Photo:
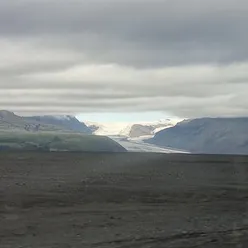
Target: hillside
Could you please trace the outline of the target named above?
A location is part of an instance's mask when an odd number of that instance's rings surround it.
[[[84,123],[79,121],[76,117],[68,115],[62,116],[52,116],[46,115],[44,116],[38,116],[26,117],[27,120],[40,122],[40,123],[53,125],[61,127],[62,129],[66,129],[69,130],[84,133],[89,134],[93,133],[91,131]]]
[[[248,118],[203,118],[184,121],[179,123],[175,126],[158,132],[155,136],[146,141],[154,144],[166,147],[172,147],[178,149],[183,149],[195,153],[232,154],[248,154]]]
[[[32,132],[0,132],[0,151],[13,150],[27,150],[50,151],[71,151],[94,152],[125,152],[126,150],[120,145],[116,142],[107,137],[101,136],[101,137],[93,135],[73,134],[74,133],[40,132],[36,133]]]
[[[2,110],[0,113],[0,150],[31,150],[54,151],[66,151],[105,152],[124,152],[127,150],[116,142],[107,137],[102,136],[102,137],[87,134],[92,134],[89,128],[72,116],[45,116],[23,117],[17,115],[12,112]]]
[[[151,122],[146,122],[135,124],[130,125],[124,130],[122,130],[121,134],[131,138],[136,138],[141,137],[154,136],[158,131],[174,126],[180,120],[164,119],[166,120],[162,120]]]
[[[0,131],[25,131],[29,132],[48,131],[53,131],[51,132],[60,131],[65,131],[65,128],[58,126],[50,124],[42,123],[36,120],[29,119],[28,117],[22,117],[17,115],[12,112],[7,111],[5,110],[1,110],[0,113]]]

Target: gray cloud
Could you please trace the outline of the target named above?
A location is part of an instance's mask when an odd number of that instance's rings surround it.
[[[63,46],[67,49],[72,49],[85,54],[95,62],[108,62],[121,63],[136,66],[162,66],[166,64],[205,63],[227,63],[247,60],[248,52],[246,46],[248,39],[247,27],[248,17],[248,4],[246,0],[194,0],[183,1],[179,0],[148,0],[144,1],[136,0],[128,1],[120,0],[114,1],[110,0],[74,1],[59,0],[47,1],[31,1],[27,0],[13,1],[2,0],[0,4],[0,34],[16,37],[30,36],[39,39],[41,36],[40,42],[55,46]]]
[[[53,113],[75,113],[95,111],[165,111],[182,117],[230,115],[248,115],[248,103],[244,94],[248,89],[248,34],[247,30],[248,18],[248,2],[244,0],[129,0],[93,0],[89,1],[43,0],[22,0],[16,1],[0,0],[0,45],[1,49],[0,64],[0,107],[21,112],[34,113],[47,111]]]

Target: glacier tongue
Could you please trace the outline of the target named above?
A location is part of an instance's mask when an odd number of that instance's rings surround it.
[[[89,127],[95,127],[96,129],[94,132],[95,135],[101,135],[108,136],[115,135],[119,136],[122,131],[128,124],[128,123],[117,122],[111,123],[113,122],[104,122],[100,123],[96,122],[86,121],[84,123]]]

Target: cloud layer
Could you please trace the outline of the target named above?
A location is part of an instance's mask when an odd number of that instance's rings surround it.
[[[100,112],[163,111],[182,117],[217,116],[239,116],[248,114],[248,101],[246,95],[248,88],[248,34],[247,30],[248,20],[248,0],[131,0],[90,0],[73,1],[61,0],[22,0],[16,1],[0,0],[0,103],[1,109],[7,109],[26,114],[50,113],[75,114],[86,112]]]

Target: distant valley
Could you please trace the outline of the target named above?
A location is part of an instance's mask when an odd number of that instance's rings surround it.
[[[121,152],[125,151],[140,152],[185,153],[222,154],[243,154],[248,155],[248,117],[230,118],[201,118],[188,120],[174,119],[167,119],[151,122],[123,123],[108,123],[94,122],[87,120],[79,121],[76,117],[68,115],[52,116],[47,115],[41,116],[20,116],[10,111],[0,110],[0,150],[17,149],[37,150],[90,151],[98,151]]]
[[[155,134],[161,130],[172,127],[177,124],[181,120],[177,119],[165,119],[161,120],[152,122],[128,123],[101,123],[86,121],[85,123],[92,131],[96,135],[101,135],[99,136],[105,135],[116,141],[126,149],[131,152],[147,152],[168,153],[185,153],[188,151],[176,149],[163,147],[155,144],[146,143],[146,139],[152,138]]]
[[[136,151],[173,152],[184,152],[210,154],[243,154],[248,155],[248,117],[226,118],[222,118],[203,118],[183,120],[175,119],[177,120],[166,119],[161,121],[148,123],[133,123],[131,124],[125,123],[121,126],[120,124],[111,124],[110,126],[104,124],[90,123],[86,122],[86,125],[97,135],[105,134],[113,138],[123,145],[127,150]],[[110,129],[112,125],[114,128]],[[94,125],[94,131],[92,128]]]
[[[182,119],[165,119],[157,121],[149,122],[125,123],[113,122],[106,123],[86,121],[84,123],[91,129],[92,133],[97,135],[118,136],[130,138],[147,138],[152,137],[158,132],[161,130],[171,127],[177,124]]]

